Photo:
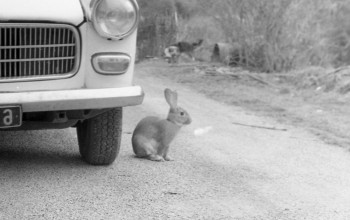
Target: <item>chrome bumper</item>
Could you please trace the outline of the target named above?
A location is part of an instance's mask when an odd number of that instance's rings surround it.
[[[58,91],[45,91],[23,92],[18,92],[0,93],[0,105],[18,105],[22,106],[22,111],[25,112],[58,111],[63,110],[97,109],[121,107],[137,105],[142,103],[144,96],[144,92],[140,86],[130,86],[132,87],[115,88],[93,89],[62,90]]]

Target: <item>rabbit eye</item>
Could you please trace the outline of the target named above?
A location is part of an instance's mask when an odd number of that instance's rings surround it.
[[[186,114],[184,112],[180,112],[180,115],[183,116]]]

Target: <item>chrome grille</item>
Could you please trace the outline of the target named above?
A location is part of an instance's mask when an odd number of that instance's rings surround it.
[[[52,24],[0,24],[0,82],[18,81],[45,80],[70,77],[76,73],[78,67],[80,56],[80,39],[76,29],[70,25]]]

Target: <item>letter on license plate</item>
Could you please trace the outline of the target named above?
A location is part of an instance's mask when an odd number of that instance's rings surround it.
[[[0,106],[0,128],[4,128],[17,127],[21,126],[22,122],[22,113],[21,106]]]

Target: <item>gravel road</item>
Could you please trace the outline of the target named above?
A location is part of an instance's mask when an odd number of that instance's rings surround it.
[[[89,166],[81,160],[78,151],[75,129],[51,131],[0,132],[0,219],[243,219],[274,219],[278,220],[289,219],[350,219],[350,152],[338,147],[326,144],[303,129],[279,124],[272,119],[259,117],[240,108],[225,105],[211,100],[179,84],[160,79],[143,69],[138,69],[136,83],[142,85],[146,93],[144,104],[140,106],[125,108],[122,148],[117,161],[113,165],[105,167]],[[170,148],[170,155],[176,161],[160,163],[134,158],[130,140],[132,131],[138,121],[146,115],[157,115],[165,118],[168,108],[162,92],[165,87],[176,89],[179,94],[179,104],[191,114],[194,123],[182,129]]]

